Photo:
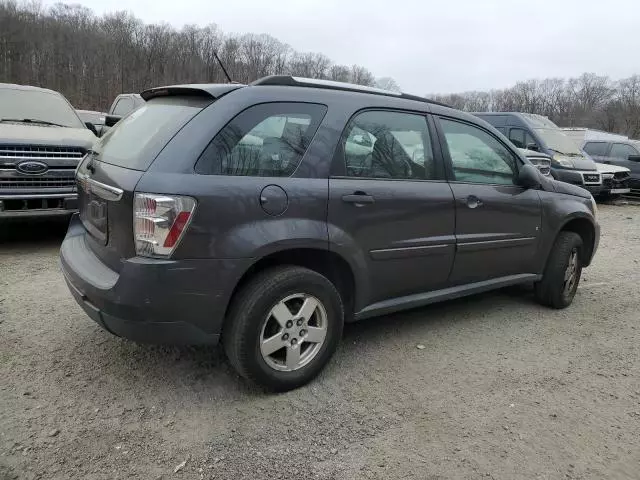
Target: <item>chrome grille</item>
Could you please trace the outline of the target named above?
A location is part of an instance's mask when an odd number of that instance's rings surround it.
[[[601,177],[599,173],[583,173],[583,179],[585,184],[601,184]]]
[[[65,191],[75,191],[75,169],[87,151],[80,147],[69,147],[34,145],[18,145],[0,144],[0,189],[6,193],[19,194],[28,191],[49,191],[61,189]],[[25,162],[37,162],[47,166],[47,170],[41,173],[30,173],[22,170],[19,166]]]
[[[0,188],[9,189],[34,188],[64,188],[75,187],[74,170],[69,170],[69,177],[54,177],[46,174],[38,177],[31,177],[25,176],[4,178],[0,176]]]
[[[45,161],[54,159],[69,160],[67,159],[80,160],[85,152],[83,148],[75,147],[37,146],[27,145],[0,145],[0,159],[4,164],[8,161],[18,162],[22,160],[38,160]]]

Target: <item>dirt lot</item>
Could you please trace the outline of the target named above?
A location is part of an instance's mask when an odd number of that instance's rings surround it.
[[[267,395],[243,382],[230,369],[219,350],[142,346],[110,336],[87,318],[68,293],[58,268],[57,251],[65,226],[47,224],[5,232],[0,253],[0,478],[85,479],[226,479],[315,478],[328,479],[429,478],[544,478],[640,478],[640,228],[640,207],[631,205],[601,206],[602,240],[594,265],[586,271],[573,307],[560,312],[538,307],[526,293],[498,292],[349,326],[336,358],[315,383],[288,394]]]

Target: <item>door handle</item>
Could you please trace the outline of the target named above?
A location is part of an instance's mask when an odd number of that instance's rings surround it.
[[[483,205],[483,202],[477,197],[473,195],[471,195],[466,198],[464,202],[467,206],[469,208],[474,209]]]
[[[375,201],[374,197],[363,192],[354,192],[354,194],[348,194],[341,197],[343,202],[347,203],[351,203],[357,206],[360,206],[366,204],[373,204]]]

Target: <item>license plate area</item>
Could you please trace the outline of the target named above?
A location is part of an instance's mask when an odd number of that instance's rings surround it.
[[[93,237],[104,245],[106,245],[108,237],[108,208],[107,201],[90,192],[83,192],[80,211],[80,217],[85,227]]]

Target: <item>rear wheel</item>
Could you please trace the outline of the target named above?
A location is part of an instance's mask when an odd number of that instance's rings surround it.
[[[583,246],[583,242],[580,236],[573,232],[563,231],[558,235],[551,252],[541,281],[536,284],[535,291],[536,298],[541,304],[558,309],[565,308],[571,304],[577,290],[581,275],[582,267],[581,257]]]
[[[240,375],[272,390],[283,391],[298,387],[308,382],[320,372],[334,353],[341,337],[343,325],[343,307],[340,295],[334,286],[328,279],[316,272],[302,267],[286,266],[267,270],[259,274],[246,285],[235,298],[229,314],[223,334],[223,343],[230,362]]]

